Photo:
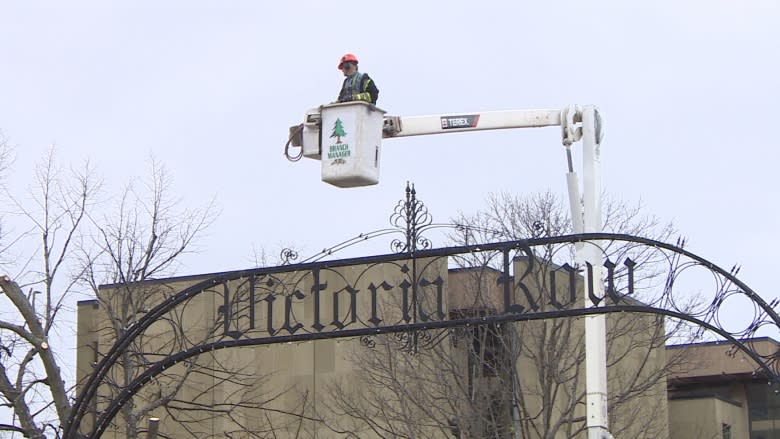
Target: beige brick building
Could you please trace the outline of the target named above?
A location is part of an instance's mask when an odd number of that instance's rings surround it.
[[[523,313],[582,307],[582,281],[560,267],[536,264],[530,270],[525,259],[514,260],[513,273],[524,273],[508,280],[491,268],[452,269],[446,257],[330,266],[272,275],[208,275],[166,279],[139,284],[102,286],[99,300],[81,302],[78,311],[78,378],[81,383],[122,332],[157,304],[198,283],[216,277],[232,279],[211,284],[153,324],[119,359],[92,405],[94,413],[85,418],[81,430],[88,433],[97,415],[115,401],[122,386],[161,360],[203,343],[273,337],[281,343],[208,351],[173,365],[144,384],[131,403],[123,408],[103,437],[121,437],[144,434],[149,418],[160,418],[160,434],[168,437],[367,438],[398,437],[433,438],[585,438],[583,319],[571,318],[513,323],[496,323],[383,335],[286,342],[295,335],[399,324],[488,317],[503,313],[507,298]],[[667,369],[662,319],[647,315],[616,315],[608,317],[610,414],[611,429],[618,438],[668,438]]]
[[[780,439],[780,399],[777,385],[771,385],[761,372],[757,372],[758,367],[754,361],[729,342],[711,342],[668,347],[669,356],[684,355],[689,361],[672,369],[669,379],[669,405],[670,439],[683,439],[715,438],[720,439]],[[770,357],[780,352],[780,344],[769,338],[743,340],[759,353]]]

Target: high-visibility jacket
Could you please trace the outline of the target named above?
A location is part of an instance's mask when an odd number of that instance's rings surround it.
[[[345,78],[338,98],[338,102],[346,102],[358,100],[376,104],[378,97],[379,91],[374,81],[370,78],[368,74],[357,71]]]

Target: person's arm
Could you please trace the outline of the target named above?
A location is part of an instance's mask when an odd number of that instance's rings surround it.
[[[370,95],[370,102],[375,105],[378,99],[379,91],[374,81],[369,78],[366,85],[365,91],[369,93]]]
[[[376,104],[378,97],[379,92],[374,81],[366,74],[364,72],[362,80],[362,88],[363,92],[353,95],[353,100],[359,100],[371,103]]]

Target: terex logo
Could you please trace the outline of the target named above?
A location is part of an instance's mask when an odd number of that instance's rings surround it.
[[[479,115],[459,115],[455,116],[441,116],[441,123],[442,129],[448,129],[463,128],[476,127],[478,123],[479,119]]]

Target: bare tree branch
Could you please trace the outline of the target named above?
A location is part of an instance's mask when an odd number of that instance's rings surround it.
[[[356,346],[349,360],[358,368],[349,380],[333,381],[328,389],[328,404],[336,414],[323,422],[334,432],[348,432],[359,438],[364,431],[378,437],[437,438],[451,437],[549,439],[578,436],[585,433],[584,318],[568,318],[460,329],[446,333],[441,342],[406,354],[393,336],[375,336],[374,347]],[[618,437],[664,437],[666,377],[673,362],[662,361],[669,328],[661,317],[608,316],[608,337],[611,423]],[[505,194],[492,195],[485,209],[473,215],[461,215],[453,222],[460,225],[450,238],[458,245],[571,234],[567,205],[550,192],[524,197]],[[452,318],[496,314],[499,308],[490,304],[490,285],[496,285],[502,259],[489,252],[476,252],[456,258],[459,268],[457,281],[450,272],[450,289],[455,281],[467,296],[457,299],[467,307],[450,311]],[[551,277],[562,264],[573,260],[574,245],[536,246],[533,256],[519,252],[514,263],[515,282],[526,267],[523,261],[532,256],[537,262],[522,280],[541,311],[550,310]],[[606,230],[668,241],[675,232],[673,226],[643,213],[640,205],[611,201],[605,203]],[[622,261],[627,255],[648,269],[642,284],[647,290],[663,288],[662,275],[666,264],[653,253],[637,247],[612,245],[606,248],[605,258]],[[645,406],[656,416],[635,416],[638,406]],[[579,279],[580,301],[584,290]]]

